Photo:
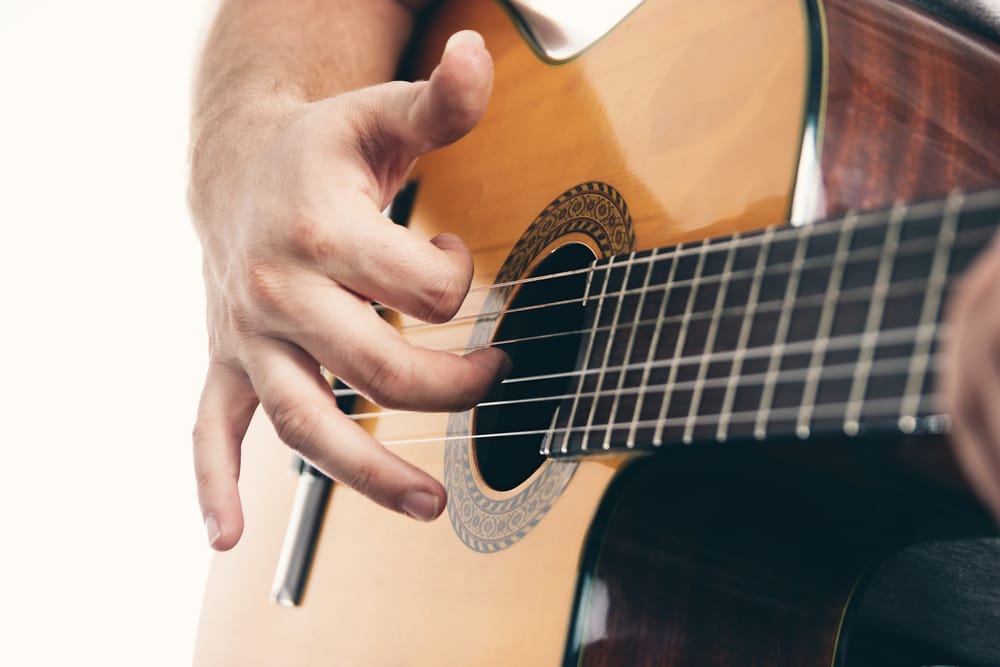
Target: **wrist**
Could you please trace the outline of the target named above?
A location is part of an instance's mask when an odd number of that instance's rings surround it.
[[[189,151],[189,206],[197,225],[206,220],[213,219],[218,206],[230,198],[234,188],[245,177],[249,166],[256,162],[260,154],[293,114],[307,103],[287,93],[240,99],[233,96],[226,104],[204,109],[193,118]]]

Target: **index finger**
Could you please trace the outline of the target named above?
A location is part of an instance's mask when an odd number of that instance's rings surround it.
[[[484,398],[498,379],[510,371],[509,360],[501,350],[494,348],[479,349],[462,356],[443,351],[427,349],[412,344],[380,317],[368,303],[354,295],[318,277],[299,276],[287,278],[292,282],[280,290],[283,298],[274,302],[281,310],[280,329],[274,332],[276,337],[293,342],[341,379],[383,407],[431,411],[457,411],[467,409]]]
[[[338,409],[334,396],[320,374],[318,364],[302,350],[289,343],[269,338],[259,338],[249,347],[244,361],[256,394],[282,440],[328,476],[353,488],[381,505],[423,521],[431,521],[440,514],[446,504],[446,492],[439,481],[389,451]]]
[[[336,255],[322,258],[323,270],[328,277],[358,294],[406,314],[428,322],[444,322],[456,314],[468,293],[474,270],[472,255],[458,236],[444,233],[428,241],[385,218],[369,203],[360,203],[359,208],[367,208],[348,217],[357,221],[352,233],[322,245],[328,247],[339,246]],[[342,257],[350,257],[352,261],[343,261]]]

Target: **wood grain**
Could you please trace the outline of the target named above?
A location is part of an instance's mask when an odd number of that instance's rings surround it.
[[[893,550],[922,539],[987,534],[991,522],[959,488],[930,484],[917,467],[901,465],[900,461],[931,456],[940,465],[941,442],[888,441],[873,437],[847,448],[835,440],[770,443],[766,448],[736,447],[678,450],[634,464],[616,480],[596,521],[582,569],[590,590],[581,597],[567,666],[608,667],[623,665],[670,667],[685,665],[759,667],[848,666],[852,603],[864,593],[865,573]]]
[[[970,191],[1000,184],[1000,84],[1000,47],[959,30],[899,0],[828,0],[823,3],[828,29],[828,88],[822,152],[822,169],[827,216],[837,216],[848,210],[881,208],[898,200],[913,201],[941,198],[957,187]]]

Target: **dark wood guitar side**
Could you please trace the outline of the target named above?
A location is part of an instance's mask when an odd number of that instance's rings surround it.
[[[565,665],[841,665],[845,667],[868,667],[852,659],[853,604],[864,597],[867,576],[883,558],[905,545],[925,539],[986,535],[993,529],[968,497],[945,484],[934,488],[919,471],[902,466],[899,461],[933,455],[934,443],[860,441],[852,452],[844,452],[833,442],[777,444],[764,452],[755,450],[687,451],[636,464],[612,488],[595,523],[584,564],[577,617]]]
[[[828,89],[824,129],[822,169],[828,194],[825,217],[840,216],[849,209],[874,209],[888,206],[897,200],[914,201],[943,198],[954,189],[976,190],[996,186],[1000,181],[998,118],[1000,114],[1000,90],[995,84],[1000,76],[1000,55],[996,46],[946,24],[903,1],[843,1],[823,2],[828,30]]]

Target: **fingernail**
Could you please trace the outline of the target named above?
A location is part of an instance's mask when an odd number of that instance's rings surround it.
[[[222,533],[219,523],[213,514],[207,514],[204,521],[210,548],[218,540]]]
[[[500,371],[501,379],[505,379],[509,376],[513,369],[513,364],[510,356],[505,354],[503,362],[501,366]]]
[[[452,35],[447,41],[444,49],[444,53],[448,53],[451,49],[460,44],[465,43],[474,43],[483,46],[484,41],[481,35],[477,32],[469,30],[463,30]]]
[[[430,521],[436,518],[439,512],[439,500],[435,495],[422,491],[412,491],[407,493],[403,496],[400,506],[403,512],[416,519],[423,521]]]

